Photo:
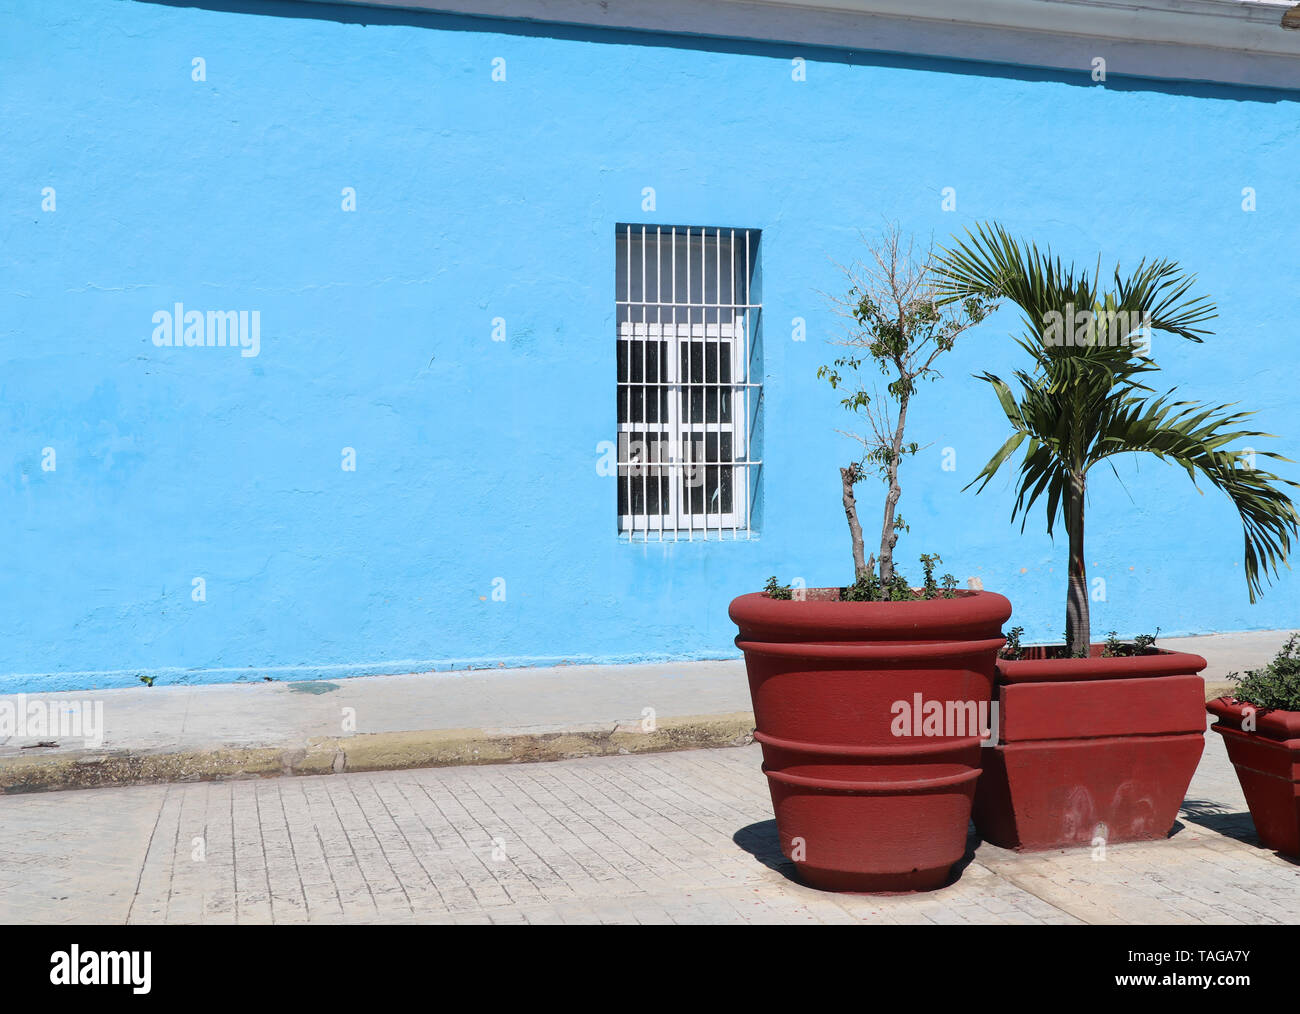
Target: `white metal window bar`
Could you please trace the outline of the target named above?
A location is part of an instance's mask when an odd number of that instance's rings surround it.
[[[620,225],[617,234],[618,494],[618,530],[633,539],[685,540],[749,536],[759,462],[749,456],[761,386],[751,369],[760,304],[753,284],[759,236],[758,230]]]

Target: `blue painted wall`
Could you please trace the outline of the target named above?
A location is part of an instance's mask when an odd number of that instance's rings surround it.
[[[831,357],[833,265],[859,253],[858,233],[893,218],[924,237],[991,217],[1088,262],[1158,255],[1181,259],[1221,303],[1220,335],[1199,347],[1156,336],[1166,379],[1191,397],[1245,402],[1282,452],[1298,457],[1296,309],[1300,108],[1295,94],[1111,80],[990,66],[616,34],[277,2],[177,7],[123,0],[0,1],[0,505],[7,535],[0,570],[0,691],[132,685],[143,672],[167,684],[585,660],[620,661],[733,656],[727,601],[775,573],[820,585],[844,583],[852,571],[836,473],[853,449],[834,429],[851,423],[814,372]],[[623,221],[763,229],[765,429],[762,534],[751,542],[630,546],[615,535],[615,480],[597,474],[597,446],[614,433],[614,224]],[[1038,514],[1023,535],[1009,524],[1009,480],[976,495],[960,491],[1005,437],[1005,420],[975,371],[1009,372],[1018,361],[1008,309],[961,345],[914,409],[911,434],[926,447],[904,474],[902,559],[937,551],[950,571],[1010,595],[1030,639],[1049,639],[1063,628],[1064,548],[1047,540]],[[1151,459],[1096,477],[1088,537],[1092,575],[1107,579],[1107,602],[1094,604],[1094,630],[1190,632],[1296,626],[1296,579],[1288,576],[1252,607],[1242,578],[1240,526],[1226,500]],[[153,314],[174,305],[260,311],[261,351],[154,347]],[[870,520],[880,493],[863,485],[859,499]],[[792,81],[791,57],[807,58],[807,81]],[[808,341],[791,341],[792,318],[808,320]],[[957,211],[941,211],[941,189],[957,188]],[[508,341],[491,341],[492,318],[506,318]],[[1256,188],[1258,211],[1242,211],[1242,187]],[[357,211],[341,211],[342,188],[356,188]],[[640,210],[646,186],[657,188],[657,211]],[[356,448],[356,472],[341,469],[342,448]],[[193,577],[206,579],[206,602],[191,600]],[[493,578],[505,578],[506,601],[492,601]],[[506,82],[491,79],[495,57],[506,59]],[[956,472],[941,469],[945,447],[956,450]],[[193,58],[206,61],[206,81],[192,81]],[[44,187],[55,188],[55,211],[41,210]]]

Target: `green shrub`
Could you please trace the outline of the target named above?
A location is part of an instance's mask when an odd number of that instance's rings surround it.
[[[1251,671],[1244,676],[1238,673],[1230,673],[1228,678],[1239,684],[1234,695],[1238,702],[1251,704],[1262,709],[1275,709],[1289,711],[1300,711],[1300,635],[1293,634],[1273,660],[1262,668]]]
[[[776,576],[772,575],[763,589],[771,599],[791,600],[792,596],[792,589],[790,585],[783,586],[779,585]]]
[[[1111,630],[1106,638],[1102,656],[1106,658],[1117,657],[1132,657],[1155,653],[1154,645],[1160,629],[1158,626],[1155,634],[1143,634],[1135,636],[1132,642],[1124,642],[1120,640],[1115,630]]]
[[[927,600],[939,597],[950,599],[956,597],[957,578],[950,574],[944,574],[937,582],[933,575],[934,565],[943,562],[937,554],[923,554],[921,559],[925,573],[923,588],[914,590],[905,576],[895,570],[889,581],[883,584],[873,568],[862,572],[854,583],[840,589],[840,601],[902,601]],[[763,589],[770,598],[788,600],[792,598],[791,586],[780,586],[776,576],[771,576]]]
[[[918,591],[912,588],[909,581],[896,569],[887,583],[882,583],[873,569],[862,573],[854,583],[841,589],[841,601],[910,601],[935,598],[941,594],[948,599],[954,597],[956,580],[949,575],[944,576],[942,593],[933,576],[934,563],[942,561],[937,554],[923,554],[921,559],[925,573],[925,581],[922,589]]]
[[[1021,644],[1021,637],[1026,629],[1022,626],[1015,626],[1006,633],[1006,643],[998,654],[1000,658],[1006,660],[1020,660],[1023,654],[1023,648]]]

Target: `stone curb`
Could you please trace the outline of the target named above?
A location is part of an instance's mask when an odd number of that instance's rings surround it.
[[[538,762],[586,757],[739,746],[752,742],[754,725],[752,713],[739,713],[659,719],[653,732],[642,731],[639,723],[544,732],[494,733],[477,729],[390,732],[310,739],[304,744],[281,747],[219,747],[173,751],[87,750],[48,755],[0,757],[0,793],[8,794],[172,782],[185,782],[468,765]]]
[[[0,757],[0,794],[174,782],[183,782],[487,764],[540,762],[585,757],[737,746],[753,742],[754,718],[748,711],[727,714],[660,719],[654,732],[643,732],[638,724],[581,727],[562,731],[503,733],[472,729],[391,732],[315,738],[286,747],[219,747],[178,750],[85,750],[55,754]],[[1232,691],[1235,684],[1216,682],[1206,684],[1207,702]]]

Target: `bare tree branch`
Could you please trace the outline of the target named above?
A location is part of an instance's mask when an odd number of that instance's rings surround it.
[[[839,431],[862,444],[862,457],[841,471],[845,508],[853,542],[855,570],[861,579],[864,550],[852,484],[862,478],[873,465],[887,488],[883,509],[878,562],[881,585],[894,580],[894,552],[902,522],[896,510],[902,493],[898,475],[903,457],[917,453],[918,445],[903,441],[908,412],[919,381],[941,377],[934,364],[941,354],[951,349],[958,336],[982,320],[995,306],[989,299],[974,298],[940,304],[936,273],[936,248],[932,237],[919,255],[914,238],[904,235],[898,223],[888,223],[876,241],[863,237],[865,258],[840,268],[848,294],[827,297],[843,323],[843,332],[829,342],[845,350],[835,361],[817,372],[836,388],[845,387],[844,407],[865,419],[870,435]],[[870,363],[886,381],[864,384],[858,372]]]

